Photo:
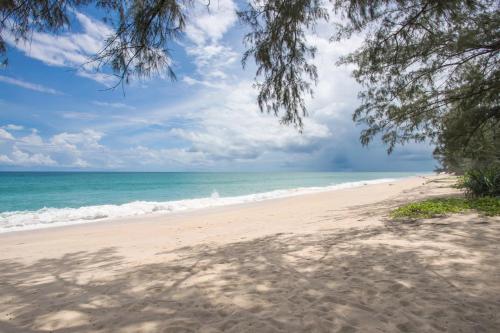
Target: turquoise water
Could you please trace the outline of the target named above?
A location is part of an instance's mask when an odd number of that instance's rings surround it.
[[[0,176],[0,228],[13,227],[17,230],[29,225],[85,221],[162,211],[166,212],[242,202],[255,201],[297,193],[297,189],[305,190],[314,189],[336,185],[383,179],[393,179],[411,176],[416,173],[374,172],[357,173],[331,172],[262,173],[112,173],[28,172],[2,172]]]
[[[75,208],[85,206],[109,204],[122,204],[134,201],[168,201],[209,197],[216,190],[220,197],[227,197],[266,192],[281,189],[288,189],[304,187],[316,187],[332,185],[348,182],[386,178],[399,178],[414,175],[414,173],[299,173],[61,173],[49,172],[45,173],[17,172],[13,173],[0,173],[0,212],[30,210],[36,210],[45,207],[65,208],[70,207]]]

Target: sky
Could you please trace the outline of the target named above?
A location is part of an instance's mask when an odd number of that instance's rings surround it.
[[[140,80],[136,79],[123,88],[109,90],[116,82],[114,77],[95,72],[87,63],[90,56],[100,49],[105,39],[112,31],[93,10],[74,11],[71,29],[58,34],[34,32],[29,42],[17,42],[7,35],[9,65],[0,70],[0,170],[7,171],[319,171],[432,171],[438,163],[432,159],[433,147],[423,143],[397,147],[391,155],[387,155],[385,146],[378,139],[367,147],[360,145],[359,134],[363,127],[352,123],[352,113],[359,104],[357,97],[360,88],[351,76],[352,67],[336,67],[336,59],[361,45],[359,36],[338,44],[329,41],[333,31],[331,25],[321,24],[308,37],[308,42],[318,48],[314,62],[318,70],[319,78],[313,98],[307,97],[308,116],[301,134],[293,127],[281,125],[278,118],[258,111],[254,86],[255,67],[251,64],[243,70],[240,58],[245,50],[242,40],[245,30],[238,21],[235,12],[239,5],[232,0],[219,0],[208,10],[200,3],[194,10],[181,41],[172,45],[172,65],[177,77],[175,82],[160,76]]]

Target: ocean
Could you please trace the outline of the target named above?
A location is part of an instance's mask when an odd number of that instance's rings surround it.
[[[343,188],[361,186],[372,183],[385,182],[416,175],[418,173],[398,172],[280,172],[258,173],[213,173],[179,172],[157,173],[121,172],[0,172],[0,233],[98,221],[150,214],[165,214],[203,208],[250,202]]]

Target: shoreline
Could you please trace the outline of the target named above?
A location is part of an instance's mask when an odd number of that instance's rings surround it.
[[[364,185],[348,188],[269,199],[258,201],[211,207],[165,214],[153,214],[110,219],[85,223],[49,227],[0,233],[0,242],[7,246],[9,241],[15,242],[19,238],[25,246],[28,242],[58,243],[58,239],[78,239],[79,248],[89,248],[86,244],[81,244],[79,239],[80,235],[92,235],[94,241],[109,243],[110,238],[115,242],[119,242],[122,235],[127,237],[135,233],[144,237],[150,237],[157,232],[162,234],[182,231],[183,233],[202,228],[212,234],[208,228],[220,229],[225,227],[227,223],[220,223],[216,221],[232,219],[239,221],[244,228],[251,219],[261,219],[264,215],[266,220],[280,215],[290,219],[290,222],[306,215],[313,215],[317,214],[313,208],[316,202],[320,202],[318,212],[326,205],[332,209],[343,209],[353,206],[373,204],[381,200],[393,198],[395,194],[420,186],[429,181],[444,176],[432,175],[430,176],[414,176],[376,184]],[[287,223],[288,229],[301,229],[302,224]],[[267,228],[260,230],[252,228],[257,235],[269,233]],[[280,214],[272,214],[268,213],[279,207]],[[277,231],[283,230],[286,225],[278,225]],[[209,227],[204,225],[203,220],[210,220]],[[192,242],[191,235],[187,235],[187,242]],[[295,209],[297,213],[297,217],[290,216]],[[360,222],[348,220],[355,226]],[[346,223],[336,223],[342,227],[346,227]],[[307,210],[301,209],[303,204]]]
[[[122,210],[132,205],[148,205],[154,207],[149,211],[120,215],[100,218],[99,217],[93,218],[89,217],[65,221],[60,221],[36,223],[31,225],[15,226],[6,228],[0,226],[0,235],[15,232],[24,232],[44,229],[66,227],[76,225],[81,225],[95,223],[111,223],[117,220],[143,218],[150,218],[171,216],[214,208],[244,205],[271,200],[282,199],[298,196],[336,191],[352,188],[357,188],[377,184],[392,182],[396,182],[417,177],[424,177],[435,176],[435,173],[427,174],[423,173],[411,176],[399,178],[385,178],[355,181],[317,187],[305,187],[276,190],[229,197],[207,197],[159,202],[149,201],[135,201],[118,205],[112,204],[106,204],[94,206],[86,206],[75,208],[53,208],[49,207],[33,211],[22,211],[4,212],[0,214],[6,216],[11,215],[16,217],[26,215],[28,220],[30,216],[36,216],[44,213],[50,211],[62,213],[83,211],[88,210],[101,210],[112,209],[116,211]],[[157,207],[163,208],[157,210]]]

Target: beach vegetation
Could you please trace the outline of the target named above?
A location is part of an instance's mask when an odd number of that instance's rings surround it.
[[[458,117],[453,114],[449,114],[443,125],[445,129],[436,142],[436,147],[434,151],[434,157],[439,161],[440,165],[437,171],[444,171],[462,175],[469,170],[500,169],[500,133],[498,125],[499,119],[492,118],[484,123],[468,137],[463,135],[463,133],[469,133],[471,126],[476,126],[475,120],[469,118],[477,116],[481,116],[471,109],[461,113]]]
[[[482,197],[478,198],[456,197],[448,197],[446,198],[434,198],[407,204],[400,207],[392,211],[390,215],[391,219],[424,219],[429,218],[442,217],[450,214],[461,213],[468,211],[476,211],[481,214],[488,216],[496,216],[500,215],[500,198],[496,197]]]
[[[491,196],[492,197],[500,197],[500,167],[490,167],[492,168],[475,169],[469,170],[462,176],[459,179],[456,187],[459,188],[464,189],[468,196],[477,197]]]

